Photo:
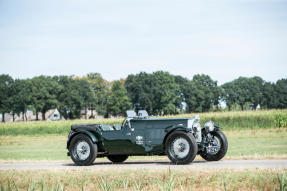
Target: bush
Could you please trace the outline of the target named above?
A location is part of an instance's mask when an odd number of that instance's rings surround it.
[[[220,112],[198,113],[200,117],[202,125],[203,126],[206,121],[212,120],[217,125],[221,126],[225,130],[258,129],[266,128],[283,127],[287,127],[287,110],[263,110],[259,111],[248,111],[240,112],[242,111],[230,112]],[[16,122],[0,123],[0,135],[44,135],[49,134],[62,135],[66,135],[69,133],[71,125],[76,124],[82,123],[95,124],[110,124],[121,123],[125,118],[115,118],[113,119],[101,119],[79,120],[55,121]],[[193,117],[195,113],[185,114],[165,116],[153,117],[156,118],[188,118]]]
[[[282,111],[284,112],[281,112],[275,115],[275,119],[274,122],[276,127],[287,127],[287,113],[286,111]]]

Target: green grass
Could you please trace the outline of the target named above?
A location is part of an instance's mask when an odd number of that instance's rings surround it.
[[[149,170],[124,170],[118,171],[114,170],[92,171],[87,170],[83,171],[47,171],[43,170],[39,171],[0,171],[0,181],[1,191],[22,190],[40,190],[44,191],[53,190],[67,190],[71,191],[86,190],[86,191],[93,190],[109,191],[118,190],[154,190],[158,191],[189,190],[270,190],[279,190],[285,186],[286,191],[286,177],[287,169],[275,170],[242,170],[238,171],[234,170],[220,170],[222,171],[211,170],[207,171],[203,170],[189,169],[191,170],[177,170],[173,171],[169,170],[159,170],[155,171]]]
[[[287,110],[260,110],[262,111],[226,112],[217,112],[203,113],[199,114],[201,118],[202,124],[208,120],[212,120],[218,125],[222,126],[225,130],[248,129],[252,129],[273,128],[279,125],[283,127],[287,122],[284,120],[287,120]],[[103,123],[108,124],[121,123],[124,118],[117,118],[115,119],[109,119],[87,120],[77,120],[57,121],[51,122],[53,121],[23,122],[16,122],[0,123],[0,135],[48,135],[46,134],[64,135],[68,133],[72,124],[85,123]],[[165,116],[162,118],[174,118],[191,117],[195,114],[183,114],[181,115]]]
[[[251,159],[270,158],[287,158],[287,129],[283,128],[276,128],[274,129],[239,130],[233,131],[224,131],[229,141],[229,147],[227,155],[224,159],[236,159],[247,158]],[[67,136],[46,135],[46,136],[40,135],[42,136],[0,136],[0,160],[4,161],[9,160],[9,161],[14,160],[70,160],[70,158],[66,156],[67,151],[66,148],[66,142]],[[149,157],[132,157],[128,160],[164,160],[168,161],[168,158],[164,156],[160,157],[156,156],[152,157],[148,156]]]
[[[229,148],[227,156],[233,157],[231,156],[243,157],[252,156],[256,159],[256,156],[261,157],[271,158],[272,156],[275,158],[283,155],[287,156],[287,129],[282,129],[279,128],[275,129],[264,129],[252,130],[230,131],[226,132],[229,143]]]

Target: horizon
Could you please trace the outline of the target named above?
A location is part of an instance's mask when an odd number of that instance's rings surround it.
[[[259,77],[263,79],[266,82],[276,83],[277,81],[283,79],[287,79],[285,78],[280,78],[274,81],[269,81],[260,76],[240,76],[238,77],[233,79],[229,81],[225,82],[221,84],[220,84],[217,79],[212,78],[212,80],[216,81],[218,86],[220,86],[224,84],[232,81],[240,77],[252,78],[253,77]],[[20,78],[16,78],[12,76],[9,74],[2,73],[3,75],[7,75],[11,76],[14,80],[17,79],[31,79],[35,77],[42,76],[48,76],[52,77],[57,76],[62,76],[60,75],[37,75],[32,77]],[[123,79],[125,80],[128,76],[129,75],[135,75],[139,73],[133,73],[131,74],[129,74],[125,77],[121,77],[123,78],[113,80],[109,80],[103,77],[103,75],[101,74],[104,80],[107,80],[109,82],[117,81]],[[62,74],[63,76],[80,77],[80,78],[88,75],[89,73],[82,75],[77,75],[73,74],[69,75]],[[190,78],[187,77],[182,75],[178,75],[184,77],[190,80],[192,80],[193,76]],[[173,74],[169,72],[171,75],[176,76],[177,76],[177,74]],[[169,71],[157,70],[158,71],[168,72]],[[203,73],[199,75],[209,75]],[[154,72],[145,72],[148,73],[152,73],[157,71],[152,71]],[[144,71],[140,71],[139,74],[140,72],[144,72]],[[193,75],[197,75],[199,74],[195,74]],[[92,73],[94,72],[89,72]]]

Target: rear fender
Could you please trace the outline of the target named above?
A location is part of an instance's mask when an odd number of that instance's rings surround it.
[[[92,141],[94,144],[100,142],[98,138],[94,134],[89,131],[85,130],[80,130],[78,131],[73,133],[68,139],[67,144],[67,148],[69,148],[70,143],[73,138],[77,135],[80,134],[84,134],[88,136]]]

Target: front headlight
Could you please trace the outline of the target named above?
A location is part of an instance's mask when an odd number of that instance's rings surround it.
[[[193,130],[197,132],[200,132],[201,130],[201,126],[200,122],[195,122],[192,126]]]
[[[204,126],[207,131],[209,132],[214,130],[214,123],[211,121],[207,121],[209,122],[206,122]]]

